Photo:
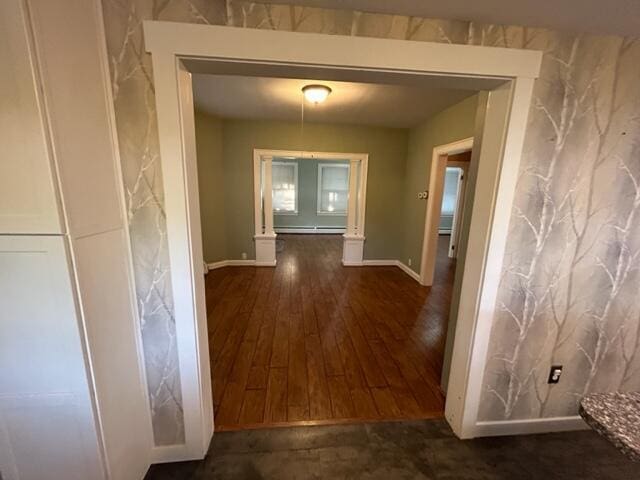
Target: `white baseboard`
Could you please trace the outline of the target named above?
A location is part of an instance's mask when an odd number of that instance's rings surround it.
[[[181,445],[158,446],[151,447],[151,453],[150,458],[151,464],[156,464],[167,463],[191,460],[199,460],[196,458],[190,458],[186,445],[180,444]]]
[[[367,266],[397,266],[399,261],[395,260],[389,260],[385,259],[383,260],[364,260],[362,261],[362,265]]]
[[[398,260],[397,262],[397,266],[413,279],[419,283],[420,283],[420,275],[414,271],[408,266],[402,262]]]
[[[588,426],[580,416],[568,416],[564,417],[557,417],[517,420],[477,422],[475,426],[475,432],[474,437],[497,436],[535,434],[568,431],[583,430],[590,428]]]
[[[220,261],[211,263],[207,263],[208,270],[212,270],[228,266],[256,266],[256,260],[224,260]]]
[[[255,265],[257,267],[275,267],[277,263],[277,261],[275,260],[271,262],[265,261],[267,262],[258,262],[256,261],[252,264]]]
[[[342,266],[395,266],[399,268],[408,275],[419,283],[420,279],[419,275],[406,265],[398,260],[385,259],[381,260],[364,260],[361,262],[346,262],[342,261]],[[228,266],[245,266],[268,267],[275,267],[277,262],[257,262],[254,260],[225,260],[206,264],[209,271],[212,270]]]
[[[342,234],[346,232],[346,228],[342,227],[276,227],[274,229],[276,233],[280,233],[285,234],[289,233],[294,234]]]
[[[363,260],[362,265],[365,266],[395,266],[399,268],[408,275],[420,284],[420,276],[409,267],[402,262],[398,260],[388,260]]]

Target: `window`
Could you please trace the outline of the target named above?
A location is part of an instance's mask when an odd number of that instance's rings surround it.
[[[320,215],[346,215],[347,211],[349,184],[349,164],[318,164],[318,189],[317,212]]]
[[[277,215],[298,215],[298,164],[295,162],[272,162],[272,169],[273,212]]]

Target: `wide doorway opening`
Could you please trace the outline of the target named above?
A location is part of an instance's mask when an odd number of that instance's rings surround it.
[[[453,295],[456,260],[449,255],[452,221],[447,218],[450,203],[463,202],[446,180],[446,168],[468,169],[470,156],[449,151],[431,165],[434,147],[459,135],[474,135],[476,116],[485,114],[478,89],[392,83],[356,82],[203,73],[193,76],[194,112],[203,254],[208,271],[205,286],[213,407],[216,429],[227,430],[299,425],[420,419],[444,416],[445,399],[442,378],[450,310],[458,298]],[[422,249],[434,258],[434,279],[431,286],[421,284],[422,265],[414,245],[423,246],[429,198],[429,192],[444,211],[436,243]],[[312,102],[303,95],[307,85],[326,86],[328,97],[321,103]]]
[[[241,265],[226,264],[219,269],[253,270],[253,276],[232,273],[213,288],[222,301],[207,308],[203,262],[192,74],[237,75],[398,85],[479,91],[476,135],[480,136],[473,207],[469,217],[468,244],[461,278],[451,372],[446,388],[445,414],[455,433],[463,437],[474,435],[487,343],[508,221],[508,208],[495,209],[495,204],[511,205],[534,76],[539,72],[539,53],[478,47],[402,42],[332,36],[320,40],[314,35],[158,23],[145,23],[145,43],[152,55],[157,104],[170,257],[186,438],[184,458],[204,454],[213,430],[214,400],[211,385],[217,378],[214,357],[224,358],[237,348],[247,348],[246,328],[259,313],[276,311],[273,324],[261,324],[259,329],[273,329],[267,381],[265,389],[246,389],[254,363],[242,362],[229,369],[227,386],[243,392],[242,405],[260,404],[245,401],[244,396],[265,397],[263,418],[278,405],[287,407],[287,420],[300,413],[290,401],[289,380],[304,371],[287,368],[284,394],[285,372],[272,363],[283,357],[285,343],[272,340],[285,330],[287,359],[300,355],[299,331],[304,332],[304,322],[291,323],[291,318],[304,318],[304,302],[296,303],[297,290],[293,283],[294,268],[283,269],[278,280],[277,253],[275,268]],[[342,372],[326,376],[332,415],[349,419],[350,407],[340,401],[350,397],[355,414],[362,416],[353,399],[359,395],[357,370],[361,372],[371,398],[362,401],[379,412],[386,404],[391,416],[401,416],[385,401],[395,396],[373,378],[375,370],[391,388],[395,373],[404,365],[402,377],[418,406],[428,395],[443,396],[443,391],[415,391],[430,386],[421,380],[439,368],[425,359],[420,345],[415,345],[416,326],[428,323],[419,313],[430,290],[420,285],[416,264],[424,235],[423,220],[412,222],[397,206],[405,195],[423,203],[410,211],[423,218],[427,207],[421,194],[429,175],[408,175],[419,184],[410,183],[389,201],[374,202],[372,192],[389,192],[388,185],[396,185],[392,169],[379,171],[378,181],[374,181],[373,158],[370,151],[366,222],[362,264],[356,267],[341,266],[344,284],[337,274],[329,272],[324,287],[318,281],[319,305],[331,290],[336,300],[322,321],[328,334],[324,345],[319,331],[325,373],[333,367],[331,358],[340,359]],[[392,256],[379,256],[391,242],[374,235],[376,228],[398,234],[385,223],[369,221],[369,212],[386,211],[392,226],[401,223],[418,230],[420,241]],[[248,191],[237,182],[244,169],[252,172],[252,160],[232,164],[232,177],[224,182],[231,189],[253,203],[256,182]],[[255,229],[256,220],[265,225],[269,215],[247,222],[232,214],[230,224],[237,222],[251,238],[244,245],[252,245],[264,233]],[[213,346],[206,315],[227,309],[234,301],[239,308],[213,331]],[[363,344],[349,329],[361,332],[380,370],[364,366],[358,352]],[[319,397],[312,392],[313,378],[305,345],[308,399]],[[375,355],[376,340],[365,335],[380,336],[388,355]],[[222,328],[230,331],[216,352],[215,330]],[[263,208],[273,189],[264,182],[260,188]],[[444,337],[422,331],[424,342],[441,342]],[[350,334],[343,354],[338,340],[341,329]],[[357,305],[368,304],[366,322],[361,325]],[[288,308],[280,323],[277,314],[281,305]],[[397,369],[382,370],[390,357]],[[425,154],[418,162],[424,170],[429,163]],[[371,303],[364,298],[363,284],[371,294]],[[400,110],[386,105],[387,117]],[[339,148],[333,151],[368,151],[364,149]],[[345,298],[361,296],[353,305]],[[242,296],[251,291],[253,303]],[[314,151],[332,151],[324,148],[303,148]],[[268,144],[251,148],[278,148]],[[233,209],[247,202],[232,202]],[[224,407],[222,398],[215,417]],[[358,357],[360,370],[352,368]],[[277,424],[278,415],[268,415]],[[401,324],[409,317],[414,323]]]

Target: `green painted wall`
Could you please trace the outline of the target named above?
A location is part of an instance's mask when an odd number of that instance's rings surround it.
[[[253,206],[253,148],[359,153],[369,153],[369,161],[364,258],[369,259],[397,259],[400,255],[403,237],[402,218],[398,211],[402,206],[408,138],[408,131],[404,129],[343,125],[305,124],[303,130],[298,122],[243,120],[204,121],[206,114],[198,113],[196,117],[199,165],[202,157],[213,165],[199,166],[200,199],[203,213],[203,242],[206,262],[212,262],[221,257],[216,249],[221,248],[227,259],[240,259],[244,251],[249,259],[255,258]],[[215,130],[214,137],[223,139],[221,153],[218,142],[206,139],[210,129]],[[223,219],[223,223],[205,227],[208,218]],[[219,241],[219,225],[224,225],[226,242]],[[212,174],[223,178],[223,191],[212,178]],[[215,205],[224,205],[224,215],[220,215]],[[220,164],[224,170],[221,176],[218,168]]]
[[[222,121],[212,116],[196,112],[195,117],[196,142],[199,186],[200,208],[203,242],[203,253],[206,261],[210,263],[227,259],[224,180],[223,154],[222,147]]]
[[[369,153],[369,167],[367,197],[365,259],[399,259],[419,273],[423,239],[426,201],[417,199],[417,193],[427,189],[432,150],[436,146],[473,136],[477,102],[477,94],[441,112],[411,130],[347,125],[305,124],[304,129],[296,122],[219,119],[196,111],[196,136],[204,254],[207,263],[225,259],[241,259],[244,252],[250,260],[256,256],[253,241],[253,180],[252,161],[254,148],[359,153]],[[300,195],[299,200],[299,216],[275,216],[276,226],[339,225],[339,217],[316,217],[317,161],[301,160],[299,166]]]
[[[324,163],[335,164],[344,163],[348,164],[348,161],[326,161],[310,159],[289,160],[274,157],[274,161],[298,164],[298,215],[289,214],[279,215],[274,215],[274,227],[308,227],[312,226],[335,227],[346,227],[346,215],[317,215],[317,207],[318,165]]]
[[[422,124],[409,130],[405,181],[403,188],[403,199],[399,205],[403,221],[404,231],[400,260],[418,273],[420,269],[426,212],[426,200],[417,199],[417,194],[422,191],[428,190],[432,152],[434,147],[473,136],[478,97],[474,95],[435,115]]]

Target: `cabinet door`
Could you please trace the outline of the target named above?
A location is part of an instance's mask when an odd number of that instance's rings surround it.
[[[64,236],[0,236],[0,355],[0,471],[4,480],[40,480],[45,479],[90,480],[103,478],[98,442],[74,293],[67,257]]]
[[[41,99],[31,40],[30,25],[23,2],[19,0],[1,0],[0,5],[0,65],[4,65],[0,70],[0,234],[41,233],[61,233],[62,225],[53,164]]]

